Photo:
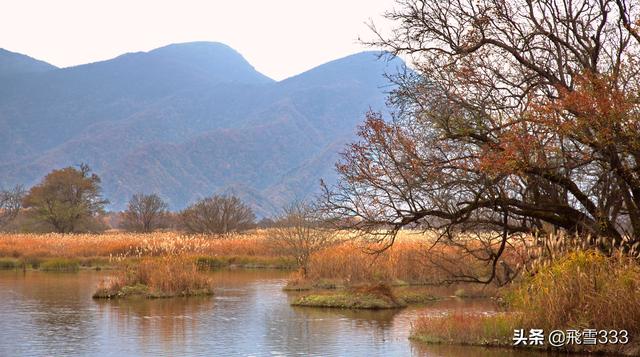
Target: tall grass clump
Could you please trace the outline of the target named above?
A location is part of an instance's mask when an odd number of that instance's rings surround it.
[[[573,330],[593,329],[598,330],[627,330],[629,336],[637,336],[640,332],[640,264],[633,258],[621,255],[607,256],[595,250],[573,250],[541,265],[534,274],[514,283],[503,292],[506,311],[498,314],[451,314],[443,316],[424,316],[417,319],[412,328],[412,338],[431,343],[474,344],[512,346],[513,329]],[[640,344],[631,337],[629,346],[621,345],[601,345],[595,346],[573,345],[565,347],[574,351],[611,352],[636,355],[640,350]]]
[[[521,318],[518,314],[504,313],[487,314],[454,312],[443,316],[425,316],[418,319],[413,323],[411,334],[412,339],[428,343],[436,343],[468,345],[485,345],[504,346],[512,344],[513,330],[520,327]]]
[[[116,276],[102,281],[94,295],[95,298],[114,298],[132,296],[141,296],[149,298],[171,297],[178,296],[210,295],[213,293],[211,280],[206,275],[199,271],[196,263],[192,258],[179,256],[168,256],[157,258],[144,258],[137,264],[130,264]]]
[[[411,284],[424,284],[441,280],[445,278],[442,270],[438,269],[426,261],[425,255],[433,253],[428,250],[430,240],[415,240],[399,241],[382,253],[370,253],[375,249],[373,245],[356,241],[347,241],[316,253],[311,257],[308,267],[308,279],[312,281],[323,281],[332,280],[344,285],[351,285],[365,283],[383,283],[394,285],[406,283]]]
[[[627,329],[632,336],[640,332],[640,264],[632,258],[620,256],[608,257],[594,250],[570,252],[549,265],[540,269],[536,274],[526,279],[506,296],[511,308],[523,312],[524,323],[532,328],[542,328],[549,329],[568,328]]]

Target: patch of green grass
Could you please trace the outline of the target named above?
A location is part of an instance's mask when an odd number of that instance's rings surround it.
[[[423,289],[407,287],[400,288],[394,289],[394,295],[399,299],[403,301],[407,304],[423,304],[439,300],[441,298],[431,295],[427,290]]]
[[[355,288],[347,290],[340,290],[332,292],[326,292],[310,294],[299,297],[291,304],[297,306],[324,307],[358,309],[388,309],[405,307],[406,303],[400,299],[396,298],[388,287],[383,285],[373,286],[367,286]]]
[[[21,262],[17,259],[13,258],[0,258],[0,269],[7,270],[20,268],[22,266]]]
[[[247,256],[201,256],[195,258],[198,269],[216,269],[228,267],[257,268],[291,269],[295,269],[297,265],[294,259],[289,257]]]
[[[43,271],[62,272],[75,272],[79,270],[80,266],[79,261],[75,259],[59,258],[53,258],[45,261],[40,264],[39,269]]]
[[[29,267],[33,269],[39,269],[40,265],[44,260],[43,258],[32,256],[26,256],[22,258],[22,261],[26,267]]]
[[[309,282],[304,280],[289,280],[285,286],[283,288],[284,291],[306,291],[311,290],[313,289],[313,285]]]
[[[358,309],[386,309],[403,307],[403,305],[397,302],[395,303],[374,294],[359,294],[342,291],[342,292],[319,294],[312,294],[300,297],[293,302],[292,305],[297,306],[324,307]]]
[[[229,264],[227,259],[216,257],[201,256],[196,258],[196,264],[199,269],[203,270],[210,269],[214,269],[218,268],[227,267]]]
[[[85,257],[79,259],[80,267],[84,268],[88,268],[98,270],[105,268],[112,268],[116,265],[109,261],[109,258],[101,257]]]
[[[117,289],[100,288],[94,293],[93,298],[98,299],[132,298],[144,298],[149,299],[164,298],[168,298],[182,296],[208,296],[213,294],[213,290],[210,288],[204,288],[195,290],[191,290],[187,293],[170,293],[164,292],[151,288],[144,284],[135,284],[133,285],[124,286]]]

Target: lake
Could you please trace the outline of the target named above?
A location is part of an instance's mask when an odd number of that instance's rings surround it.
[[[95,300],[91,297],[98,283],[108,272],[82,271],[75,273],[50,273],[34,271],[0,271],[0,356],[281,356],[301,355],[334,356],[541,356],[545,354],[519,352],[508,350],[450,346],[428,346],[408,340],[411,323],[421,314],[439,314],[449,310],[492,311],[490,300],[476,299],[448,299],[423,306],[394,310],[375,311],[298,307],[288,305],[294,294],[281,291],[289,272],[269,270],[223,270],[210,273],[215,282],[215,296],[207,297],[148,300]]]

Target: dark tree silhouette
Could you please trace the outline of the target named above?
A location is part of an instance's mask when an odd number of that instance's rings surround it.
[[[144,195],[146,194],[134,194],[128,203],[127,209],[123,214],[122,227],[129,231],[144,232],[151,232],[157,229],[167,227],[167,213],[168,205],[161,197],[156,194]]]
[[[216,195],[201,200],[190,206],[180,213],[180,219],[183,226],[187,231],[193,233],[224,234],[232,232],[237,232],[248,229],[254,226],[255,216],[251,208],[245,204],[239,199],[233,196],[220,196]]]

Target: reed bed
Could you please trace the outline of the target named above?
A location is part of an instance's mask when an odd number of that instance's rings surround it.
[[[509,303],[511,309],[523,312],[523,322],[527,327],[548,329],[567,328],[582,329],[586,328],[607,329],[625,329],[633,336],[640,334],[640,265],[637,260],[620,255],[609,257],[595,250],[570,252],[518,284],[506,294],[506,299]]]
[[[83,268],[113,264],[117,265],[127,261],[149,257],[178,256],[190,256],[203,269],[230,266],[283,268],[292,269],[296,267],[295,259],[280,250],[267,230],[255,230],[246,233],[221,236],[187,235],[176,232],[138,233],[110,232],[99,234],[0,234],[0,258],[18,259],[25,266],[37,267],[48,260],[59,258],[78,260]],[[481,270],[474,260],[451,247],[439,246],[429,251],[434,234],[401,231],[393,246],[380,254],[370,254],[379,246],[344,235],[338,238],[337,243],[313,255],[309,264],[307,282],[349,285],[362,283],[413,284],[424,284],[444,279],[443,271],[436,265],[464,266],[472,270]]]
[[[148,257],[143,259],[137,264],[130,264],[114,276],[101,281],[93,298],[118,298],[134,296],[140,296],[148,298],[159,298],[179,296],[186,296],[209,295],[213,294],[212,282],[210,278],[198,270],[196,263],[187,257],[181,256],[167,256],[158,258]]]
[[[384,283],[392,285],[439,285],[444,282],[453,282],[451,274],[486,277],[491,274],[491,266],[485,262],[481,262],[466,251],[455,246],[439,245],[433,246],[433,235],[404,233],[398,236],[394,244],[389,248],[379,253],[372,253],[380,245],[354,240],[349,240],[319,252],[313,255],[309,264],[307,274],[308,280],[319,282],[333,281],[343,285],[355,285],[363,283]],[[522,254],[513,245],[506,250],[502,257],[505,264],[515,267],[523,262]]]
[[[100,234],[0,234],[0,257],[24,258],[35,257],[43,258],[56,257],[106,257],[116,260],[153,256],[186,255],[214,256],[218,255],[235,256],[265,256],[272,257],[279,256],[268,243],[263,232],[255,231],[247,234],[228,235],[223,237],[199,235],[185,235],[175,232],[162,232],[145,234],[139,233],[124,233],[116,232]]]
[[[518,314],[506,313],[477,313],[452,312],[439,316],[425,316],[420,318],[413,323],[411,334],[411,338],[417,340],[428,343],[436,343],[467,345],[509,346],[512,344],[513,330],[521,327],[521,319]]]
[[[512,338],[514,329],[542,329],[548,332],[554,330],[626,330],[631,338],[628,344],[588,346],[584,345],[571,345],[564,348],[576,352],[610,352],[633,355],[640,353],[640,342],[636,337],[640,332],[640,265],[636,259],[622,254],[607,256],[595,250],[571,250],[540,266],[535,274],[516,282],[502,291],[506,312],[495,314],[467,314],[457,313],[440,316],[422,316],[413,324],[412,338],[430,343],[442,343],[509,346],[513,344]]]

